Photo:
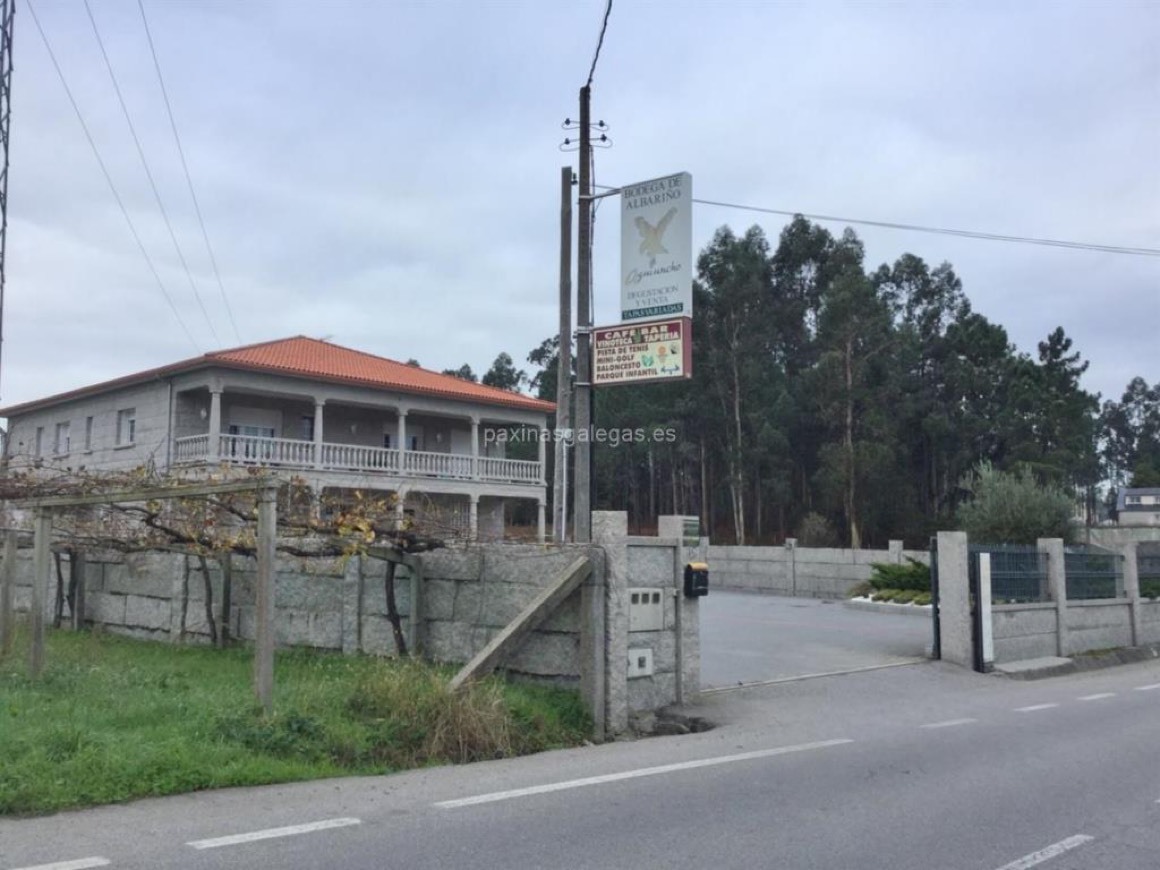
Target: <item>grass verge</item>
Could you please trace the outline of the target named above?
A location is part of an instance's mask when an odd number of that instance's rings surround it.
[[[25,676],[24,639],[18,635],[13,655],[0,662],[0,814],[30,814],[204,789],[265,784],[352,774],[385,773],[409,768],[511,756],[581,743],[591,732],[590,721],[576,692],[488,678],[453,696],[444,689],[454,670],[416,661],[355,657],[301,650],[279,652],[276,667],[276,713],[266,718],[255,705],[251,691],[251,657],[248,651],[169,646],[103,634],[49,632],[44,675],[34,683]]]

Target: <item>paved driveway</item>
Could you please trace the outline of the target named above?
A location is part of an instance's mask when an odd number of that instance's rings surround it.
[[[932,632],[930,619],[913,615],[876,613],[849,609],[841,602],[714,590],[700,602],[702,688],[718,687],[811,674],[835,672],[906,661],[927,655]]]

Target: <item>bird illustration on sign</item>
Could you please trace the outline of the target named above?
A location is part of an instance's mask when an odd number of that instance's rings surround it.
[[[677,215],[677,208],[673,207],[668,210],[655,226],[640,216],[635,217],[635,224],[642,239],[639,249],[640,253],[650,257],[650,268],[655,267],[657,255],[669,252],[663,243],[663,236],[672,219]]]

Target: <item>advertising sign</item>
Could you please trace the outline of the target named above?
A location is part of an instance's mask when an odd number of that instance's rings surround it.
[[[690,173],[681,173],[626,186],[621,189],[621,317],[624,322],[692,316],[692,183]]]
[[[692,343],[691,318],[684,317],[670,320],[598,328],[594,329],[593,364],[595,386],[677,380],[690,378],[692,373]]]

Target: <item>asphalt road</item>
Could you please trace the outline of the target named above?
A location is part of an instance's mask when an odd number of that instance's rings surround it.
[[[931,621],[915,615],[874,613],[847,608],[840,602],[715,590],[700,602],[702,686],[717,687],[894,664],[924,657],[932,639]]]
[[[938,662],[710,695],[698,711],[723,724],[707,733],[556,752],[520,759],[399,775],[205,793],[35,819],[0,821],[0,870],[46,865],[56,870],[101,866],[132,868],[417,868],[707,868],[773,868],[833,870],[1137,870],[1160,867],[1160,765],[1155,748],[1160,706],[1160,661],[1027,684],[975,675]]]

